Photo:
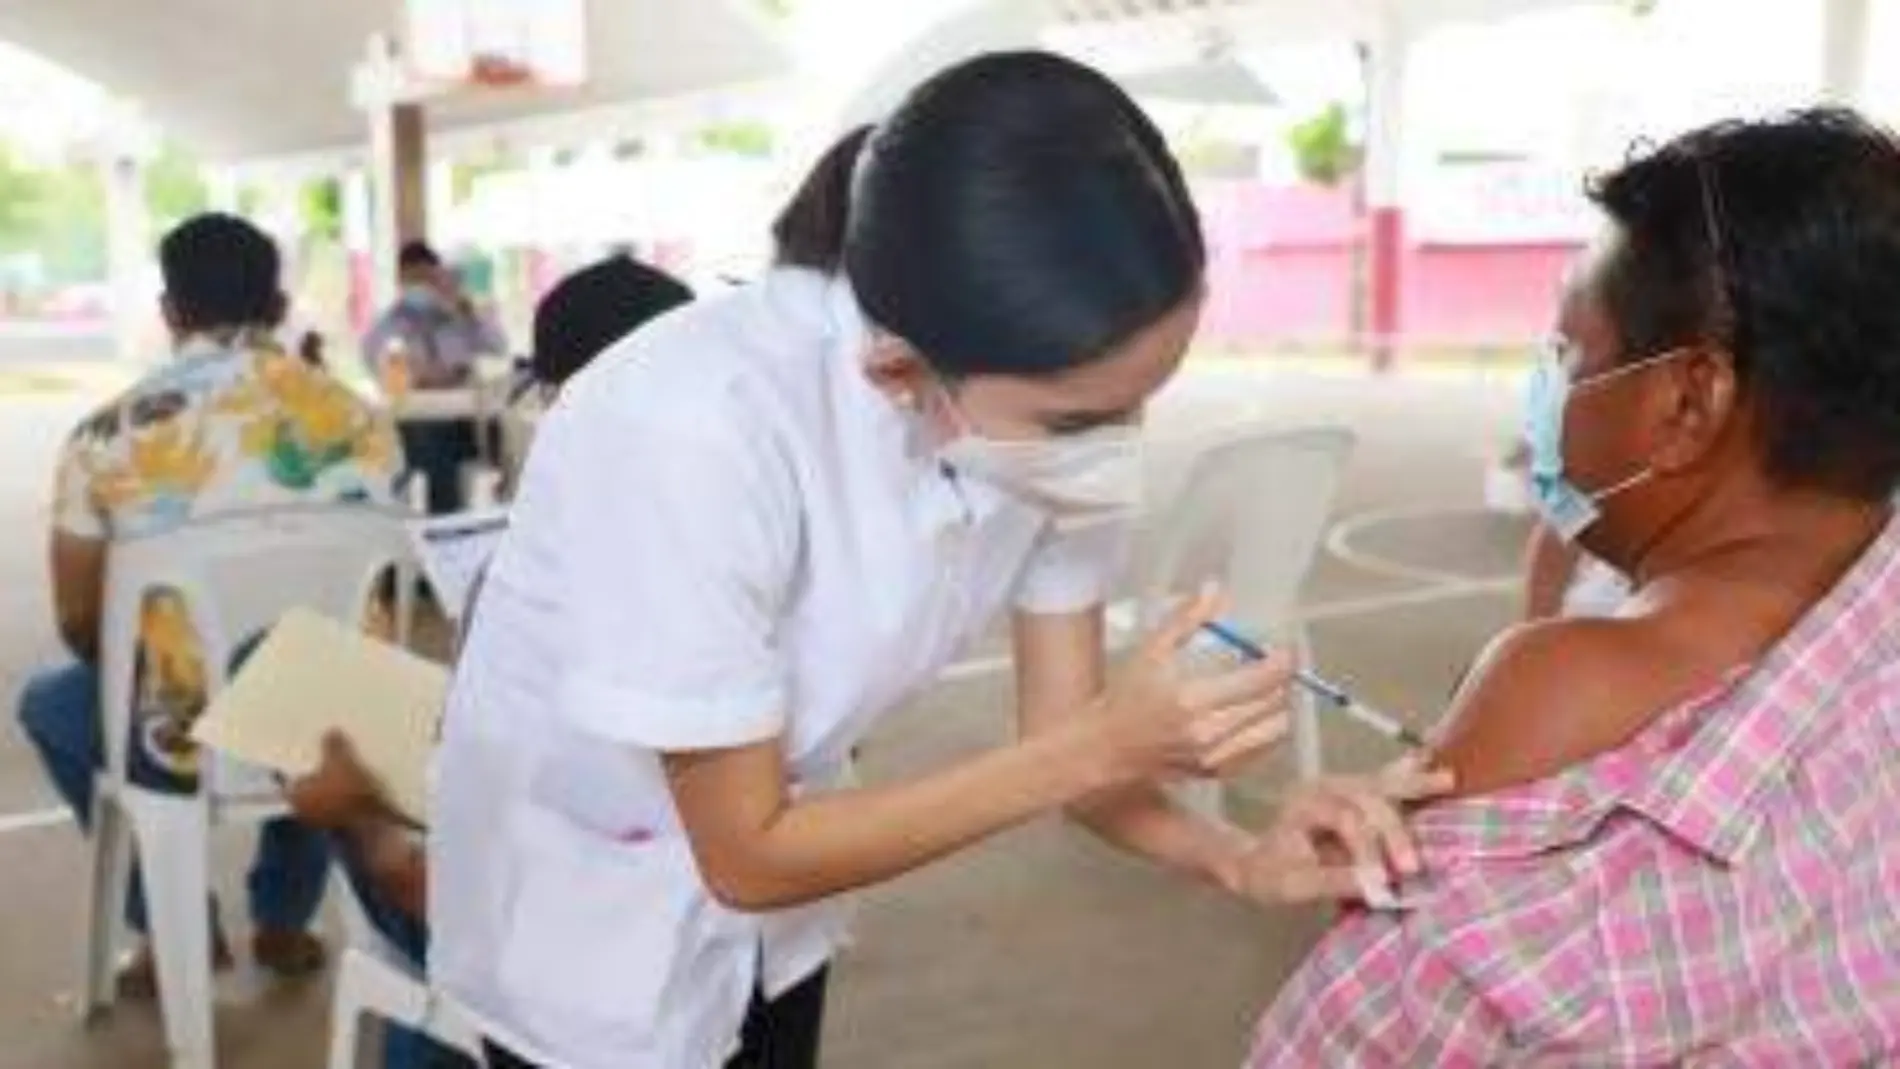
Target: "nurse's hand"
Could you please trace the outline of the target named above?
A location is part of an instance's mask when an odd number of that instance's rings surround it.
[[[1425,769],[1408,757],[1371,776],[1318,778],[1295,785],[1277,812],[1272,826],[1237,853],[1220,877],[1232,892],[1273,906],[1322,900],[1360,900],[1390,889],[1396,880],[1422,872],[1422,861],[1403,817],[1404,804],[1445,794],[1455,787],[1450,771]]]
[[[1280,741],[1288,732],[1288,698],[1294,667],[1290,658],[1281,655],[1212,673],[1184,674],[1179,667],[1181,650],[1204,624],[1218,618],[1222,597],[1210,588],[1179,608],[1126,662],[1097,701],[1097,715],[1080,722],[1097,732],[1116,780],[1124,784],[1224,776]]]

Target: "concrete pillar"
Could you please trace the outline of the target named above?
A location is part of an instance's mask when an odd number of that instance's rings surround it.
[[[1830,103],[1852,106],[1859,102],[1864,92],[1871,0],[1826,0],[1824,7],[1822,82],[1822,98]]]
[[[241,210],[240,197],[241,177],[236,168],[226,165],[211,165],[204,169],[207,194],[208,210],[238,215]]]
[[[149,360],[153,354],[143,352],[144,326],[152,321],[157,295],[149,284],[153,252],[153,241],[143,187],[143,166],[137,151],[110,145],[101,163],[104,174],[111,332],[114,356],[125,361]]]
[[[378,307],[395,297],[397,252],[402,242],[426,237],[428,198],[426,156],[426,120],[420,104],[408,99],[402,74],[392,43],[383,35],[373,35],[365,61],[358,69],[354,89],[355,102],[365,113],[368,125],[369,232],[373,302]]]
[[[1367,284],[1367,345],[1376,370],[1390,369],[1402,331],[1403,300],[1404,210],[1402,179],[1405,146],[1404,91],[1411,42],[1396,0],[1384,0],[1377,7],[1367,41],[1367,111],[1364,174],[1367,216],[1369,265]]]
[[[550,145],[538,145],[528,149],[526,182],[530,203],[529,218],[534,232],[523,245],[524,253],[525,286],[530,300],[537,300],[558,281],[560,271],[555,251],[550,241],[549,228],[542,222],[551,216],[550,206],[557,178],[559,149]]]
[[[343,242],[348,262],[348,285],[347,314],[352,331],[359,334],[367,330],[379,299],[387,299],[387,293],[379,297],[372,230],[370,182],[366,170],[353,168],[342,176],[342,220]]]

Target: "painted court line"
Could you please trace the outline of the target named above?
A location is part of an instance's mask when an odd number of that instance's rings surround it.
[[[70,815],[65,809],[47,809],[14,814],[0,814],[0,835],[4,835],[29,830],[70,822]]]
[[[1471,582],[1472,577],[1452,572],[1409,564],[1357,550],[1351,544],[1356,536],[1367,529],[1392,522],[1484,513],[1481,508],[1412,507],[1369,511],[1342,520],[1329,531],[1325,544],[1328,554],[1348,565],[1374,574],[1437,586],[1454,585]]]

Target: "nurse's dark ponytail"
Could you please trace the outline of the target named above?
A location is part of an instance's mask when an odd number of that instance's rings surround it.
[[[846,228],[850,212],[851,186],[859,155],[872,128],[867,125],[854,128],[830,147],[808,174],[772,224],[776,265],[808,268],[831,274],[842,269]]]
[[[844,246],[844,266],[868,319],[908,342],[946,377],[1051,375],[1100,358],[1201,291],[1206,257],[1198,216],[1177,163],[1156,128],[1119,86],[1090,68],[1046,52],[1012,52],[983,56],[951,68],[922,85],[872,134],[856,179]]]

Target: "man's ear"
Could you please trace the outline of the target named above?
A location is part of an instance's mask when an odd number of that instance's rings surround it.
[[[168,332],[175,337],[181,337],[187,332],[181,321],[174,303],[168,294],[161,294],[159,300],[161,318]]]
[[[1702,347],[1691,350],[1657,372],[1661,376],[1654,450],[1650,461],[1659,473],[1676,472],[1696,466],[1712,453],[1739,417],[1739,382],[1733,355],[1725,349]]]

